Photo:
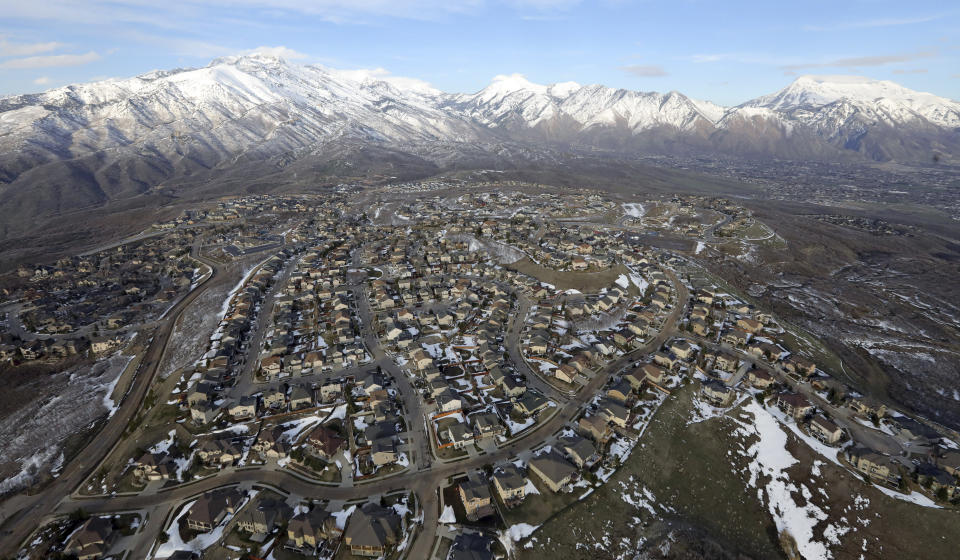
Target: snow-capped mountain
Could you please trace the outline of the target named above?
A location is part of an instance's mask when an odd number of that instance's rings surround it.
[[[712,125],[723,109],[708,102],[697,102],[676,92],[666,94],[637,92],[595,85],[583,86],[574,82],[559,83],[548,86],[534,84],[517,74],[509,76],[499,76],[487,87],[475,94],[451,96],[445,105],[488,127],[516,126],[534,128],[557,119],[566,119],[575,124],[579,132],[595,127],[623,126],[635,133],[659,126],[670,126],[683,130],[695,128],[700,121]]]
[[[415,80],[381,76],[378,72],[336,70],[320,66],[292,64],[268,55],[219,58],[204,68],[156,71],[133,78],[67,86],[42,93],[0,98],[0,229],[38,214],[63,211],[147,192],[157,186],[203,185],[209,180],[243,182],[274,176],[279,170],[310,171],[315,176],[352,176],[374,168],[395,175],[413,167],[420,173],[457,165],[500,165],[544,157],[550,148],[612,151],[620,155],[647,153],[686,153],[797,158],[900,160],[956,160],[960,154],[960,103],[893,84],[854,77],[801,77],[779,92],[728,109],[678,93],[639,92],[570,82],[538,86],[519,75],[501,76],[475,94],[446,94]]]
[[[785,88],[773,94],[756,98],[728,111],[718,124],[720,128],[730,130],[750,120],[756,131],[764,131],[776,149],[803,154],[815,150],[822,155],[823,146],[817,146],[817,139],[837,149],[838,154],[856,152],[874,160],[930,160],[932,156],[956,159],[960,145],[960,103],[931,94],[913,91],[895,83],[854,76],[801,76]]]

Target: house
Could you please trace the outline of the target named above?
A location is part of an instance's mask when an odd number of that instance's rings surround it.
[[[500,385],[505,396],[512,399],[522,396],[527,390],[526,386],[520,383],[510,376],[505,376],[500,384]]]
[[[334,430],[326,426],[319,426],[311,431],[308,435],[305,441],[305,447],[307,452],[316,457],[329,461],[346,446],[346,441]]]
[[[588,440],[582,437],[574,435],[560,438],[558,443],[568,459],[572,461],[579,469],[590,468],[598,462],[601,457],[592,443]]]
[[[423,350],[418,348],[410,354],[410,360],[417,369],[422,371],[434,364],[432,358],[426,354]]]
[[[684,340],[679,340],[671,343],[670,349],[673,353],[675,355],[681,359],[688,360],[695,352],[694,348],[691,344]]]
[[[473,481],[468,480],[459,484],[458,491],[466,513],[467,519],[473,521],[492,515],[494,511],[491,505],[491,494],[488,486],[485,482]]]
[[[741,346],[746,344],[750,335],[744,331],[739,329],[733,329],[732,331],[723,335],[722,342],[723,342],[732,346]]]
[[[798,393],[784,392],[777,395],[776,400],[777,406],[785,413],[796,419],[799,419],[804,417],[813,410],[813,407],[806,397]]]
[[[283,437],[284,429],[279,426],[272,426],[274,427],[262,429],[258,435],[256,441],[251,448],[251,451],[255,453],[263,460],[270,458],[285,458],[289,454],[290,448],[290,444]]]
[[[462,408],[462,402],[458,393],[446,387],[441,393],[436,396],[438,407],[441,412],[453,412]]]
[[[476,439],[483,439],[504,434],[505,430],[497,414],[488,412],[473,415],[470,417],[473,424],[473,428]]]
[[[256,416],[257,398],[252,396],[245,396],[229,407],[227,411],[230,416],[235,420],[243,420],[252,418]]]
[[[326,540],[339,537],[341,532],[337,527],[336,518],[321,507],[315,507],[308,512],[299,513],[290,520],[287,527],[288,546],[292,543],[296,549],[316,549],[319,544]]]
[[[251,505],[243,509],[237,516],[237,529],[252,534],[267,535],[287,520],[293,511],[282,501],[269,499],[262,499],[255,506]]]
[[[350,549],[351,554],[358,556],[378,557],[386,555],[387,549],[399,543],[402,537],[402,520],[393,509],[388,509],[372,503],[367,503],[355,511],[351,517],[344,533],[344,542]]]
[[[599,414],[609,422],[622,428],[626,428],[628,424],[630,416],[630,411],[625,406],[609,398],[602,398],[598,403]]]
[[[263,392],[262,398],[264,407],[275,410],[283,408],[286,402],[286,395],[281,391],[275,388],[271,388]]]
[[[642,379],[654,384],[660,384],[663,382],[663,378],[666,372],[661,368],[649,363],[641,366],[637,372],[642,378]]]
[[[327,403],[334,402],[343,395],[344,389],[344,384],[338,381],[331,380],[327,380],[320,386],[320,398],[322,402]]]
[[[939,493],[942,489],[947,499],[951,499],[960,492],[960,483],[956,477],[950,473],[936,465],[928,462],[923,462],[916,466],[917,480],[921,485],[929,487],[934,494]]]
[[[748,374],[748,380],[753,387],[762,390],[768,388],[776,382],[775,378],[768,372],[762,369],[752,369]]]
[[[518,468],[512,463],[496,469],[492,476],[495,490],[503,503],[508,507],[512,507],[522,502],[525,496],[526,481]]]
[[[810,433],[826,444],[832,445],[838,443],[843,436],[843,432],[841,428],[821,414],[817,414],[810,420],[809,427]]]
[[[244,496],[234,489],[226,489],[206,493],[200,496],[191,506],[185,517],[188,528],[198,532],[210,532],[229,514],[234,514]]]
[[[654,362],[657,364],[667,368],[672,369],[676,361],[671,355],[665,352],[661,351],[657,351],[653,356]]]
[[[455,449],[462,449],[474,441],[474,433],[465,425],[460,423],[450,424],[447,430],[447,436]]]
[[[396,442],[392,437],[382,437],[372,441],[370,452],[371,458],[374,464],[379,467],[384,465],[396,463],[399,459]]]
[[[626,403],[632,395],[632,386],[626,379],[622,379],[610,387],[606,392],[607,396],[621,403]]]
[[[715,360],[715,367],[723,371],[732,372],[736,370],[739,363],[738,358],[728,353],[720,353]]]
[[[578,424],[583,433],[587,434],[596,442],[603,445],[612,437],[613,433],[607,420],[600,416],[585,416],[580,418]]]
[[[491,549],[494,539],[486,535],[469,533],[461,533],[456,536],[450,549],[446,560],[494,560],[494,555]]]
[[[117,536],[113,529],[112,520],[108,517],[91,517],[72,534],[65,544],[64,553],[82,560],[92,560],[104,557]]]
[[[736,326],[746,332],[755,334],[761,331],[764,325],[759,321],[755,319],[749,318],[741,318],[736,321]]]
[[[313,392],[305,387],[301,386],[295,386],[290,391],[290,410],[295,410],[312,407],[314,403]]]
[[[228,465],[241,458],[242,454],[242,450],[226,439],[218,439],[208,438],[201,441],[196,448],[196,454],[203,465],[210,466],[215,466]]]
[[[810,376],[816,373],[816,367],[815,363],[807,359],[797,355],[790,355],[784,362],[784,368],[791,373],[795,373],[806,376]]]
[[[898,484],[900,479],[899,473],[899,469],[890,457],[864,447],[853,447],[847,449],[847,459],[854,468],[875,480],[892,484]]]
[[[533,390],[524,392],[522,396],[514,400],[514,407],[522,414],[526,416],[532,416],[549,407],[549,402],[547,398],[538,392]]]
[[[870,417],[874,415],[878,418],[882,418],[886,416],[887,408],[884,404],[870,397],[856,397],[849,400],[847,404],[850,409],[863,416]]]
[[[554,492],[558,492],[567,484],[569,484],[577,473],[576,467],[554,451],[550,451],[542,454],[530,460],[528,466],[530,471],[538,476],[544,483],[549,488]]]
[[[712,404],[719,407],[729,406],[733,401],[736,395],[734,390],[715,380],[710,379],[703,382],[700,391],[700,395],[703,399]]]
[[[217,407],[207,403],[199,403],[190,407],[191,420],[194,424],[201,425],[209,424],[215,420],[220,413],[220,409]]]
[[[567,363],[559,366],[554,372],[554,376],[561,381],[572,384],[578,374],[577,369]]]

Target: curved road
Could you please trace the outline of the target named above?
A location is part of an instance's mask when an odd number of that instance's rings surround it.
[[[430,558],[437,532],[439,509],[437,490],[451,475],[508,459],[544,440],[528,437],[535,433],[552,435],[575,418],[611,376],[642,355],[656,350],[672,335],[689,299],[687,289],[671,271],[666,271],[675,288],[677,300],[658,335],[639,348],[608,364],[583,388],[546,421],[521,438],[491,453],[451,463],[435,462],[425,470],[418,470],[415,462],[407,473],[352,487],[333,487],[316,484],[274,467],[231,469],[197,482],[161,491],[149,491],[133,496],[78,498],[71,495],[117,444],[126,426],[138,411],[156,373],[175,323],[185,309],[207,288],[218,273],[216,264],[200,257],[195,246],[194,257],[211,267],[212,274],[170,310],[167,320],[156,333],[139,367],[130,389],[124,397],[117,411],[97,437],[65,468],[61,476],[47,488],[35,496],[18,496],[20,509],[9,518],[0,547],[0,555],[13,555],[41,520],[53,513],[68,513],[80,507],[91,513],[152,509],[150,520],[141,532],[135,556],[146,557],[174,507],[191,496],[222,486],[241,483],[266,483],[306,497],[340,500],[363,498],[397,489],[414,490],[425,513],[422,529],[407,554],[408,558]],[[395,363],[387,370],[401,383],[405,411],[409,414],[419,404],[410,400],[412,391],[403,373],[395,370]],[[385,355],[378,356],[379,345],[370,331],[370,317],[365,317],[365,341],[380,362],[388,361]],[[421,433],[420,421],[408,422],[408,428]],[[361,290],[357,290],[360,302],[366,302]]]
[[[0,556],[14,556],[21,544],[37,526],[38,522],[57,509],[58,505],[83,483],[108,455],[119,441],[126,427],[139,411],[142,403],[158,370],[175,324],[185,309],[212,284],[219,271],[216,264],[200,256],[198,246],[194,246],[191,257],[211,267],[211,274],[173,307],[167,315],[167,319],[154,334],[149,347],[139,363],[130,387],[121,400],[119,407],[107,423],[63,470],[60,476],[47,487],[35,495],[19,494],[12,497],[2,505],[4,512],[16,511],[4,517],[4,529],[0,536]]]

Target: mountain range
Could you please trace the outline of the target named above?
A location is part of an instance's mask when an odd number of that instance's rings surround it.
[[[475,94],[447,94],[415,81],[293,63],[263,54],[218,58],[205,68],[154,71],[137,77],[61,87],[44,93],[0,97],[0,205],[5,223],[0,235],[31,216],[89,206],[175,184],[200,184],[213,179],[251,180],[285,168],[346,176],[362,175],[361,169],[442,169],[464,164],[489,166],[510,165],[555,153],[672,154],[841,161],[956,162],[960,157],[960,102],[910,90],[892,82],[845,76],[801,76],[779,92],[728,108],[673,92],[641,92],[568,82],[546,86],[531,83],[519,75],[501,76]]]

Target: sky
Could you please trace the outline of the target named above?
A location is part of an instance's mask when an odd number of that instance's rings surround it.
[[[0,0],[0,95],[38,92],[74,83],[133,76],[154,70],[206,66],[215,57],[258,51],[281,55],[291,62],[323,65],[340,69],[370,69],[381,74],[416,78],[444,91],[471,93],[486,87],[496,75],[519,73],[536,83],[575,82],[646,91],[676,91],[729,106],[779,90],[801,74],[851,74],[896,81],[910,88],[960,100],[960,3],[943,1],[831,0],[782,1],[628,0],[233,0]]]

